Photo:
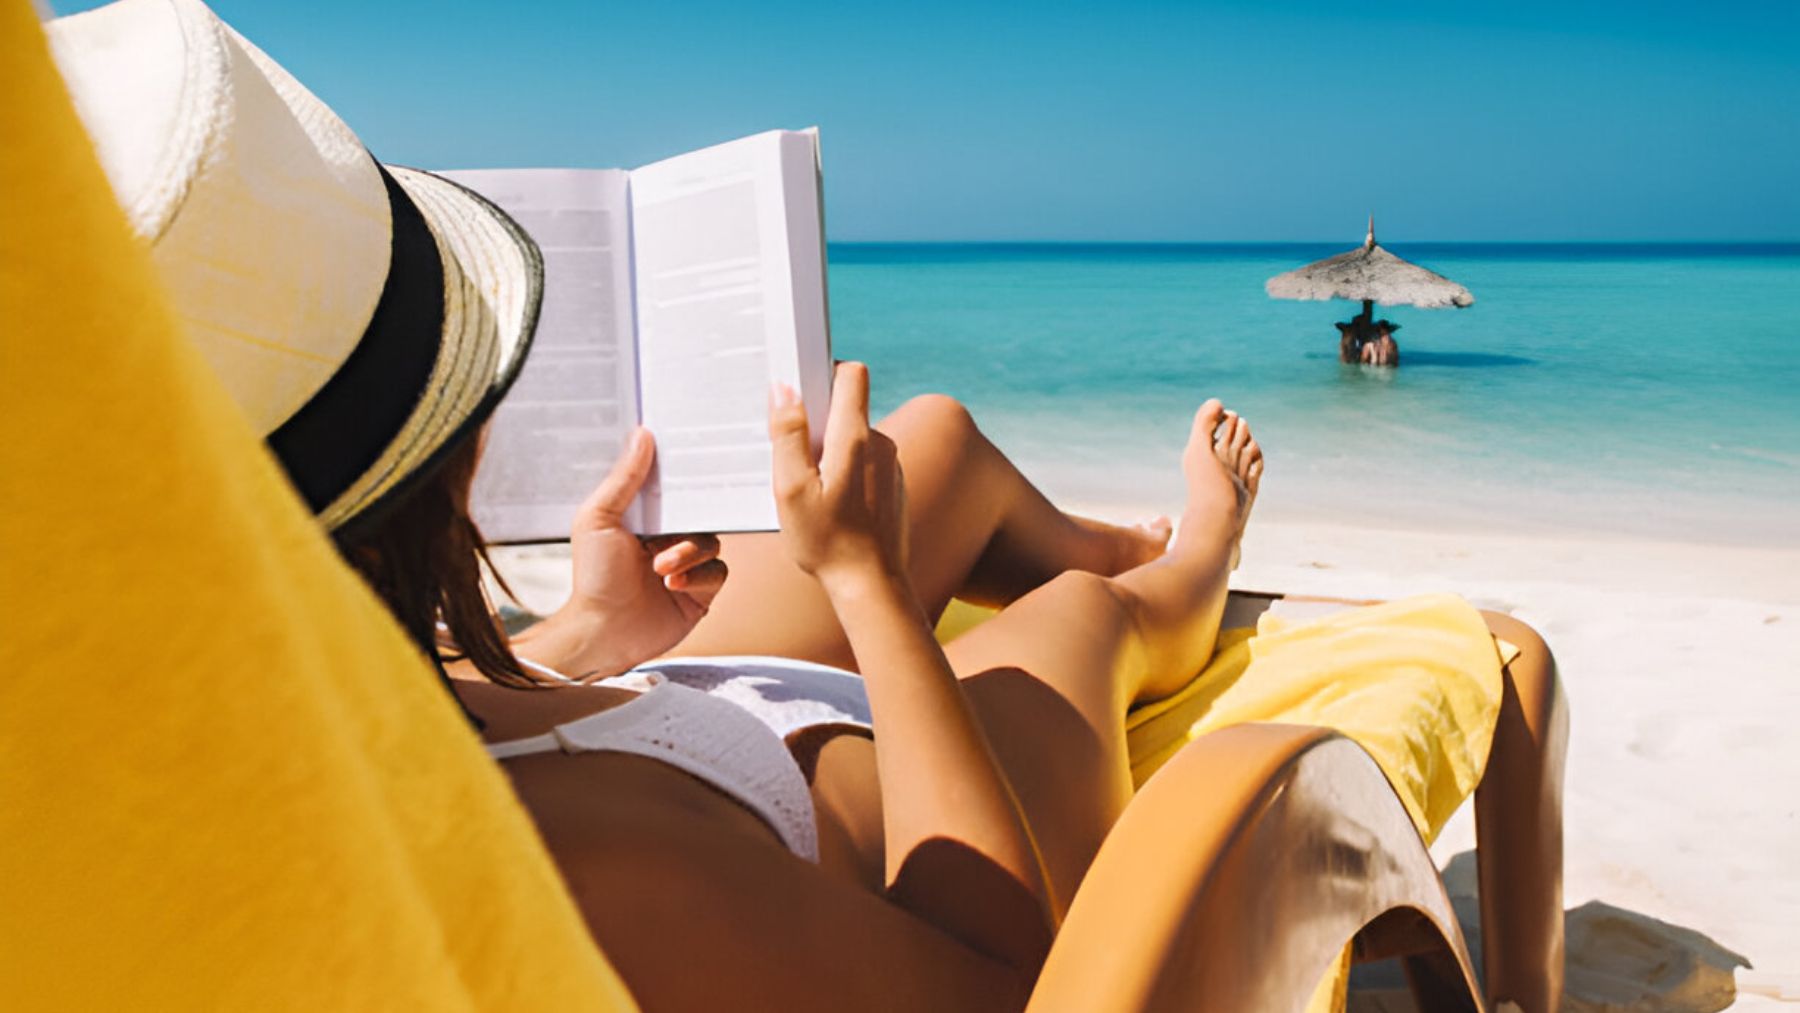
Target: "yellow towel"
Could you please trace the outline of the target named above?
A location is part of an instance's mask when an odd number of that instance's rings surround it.
[[[1454,595],[1428,595],[1339,612],[1316,620],[1292,624],[1265,613],[1257,630],[1225,630],[1213,662],[1179,694],[1134,710],[1129,719],[1134,777],[1140,784],[1188,740],[1232,724],[1265,721],[1332,727],[1367,750],[1390,780],[1423,838],[1429,843],[1477,784],[1485,767],[1502,693],[1501,656],[1478,611]]]
[[[9,1009],[630,1009],[630,997],[594,947],[525,814],[425,665],[328,544],[204,365],[179,336],[142,249],[130,236],[54,70],[29,0],[0,0],[0,488],[0,862],[0,1004]]]

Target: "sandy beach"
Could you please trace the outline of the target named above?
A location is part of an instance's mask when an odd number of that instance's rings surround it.
[[[1481,606],[1508,611],[1540,629],[1556,651],[1573,719],[1566,791],[1566,906],[1574,910],[1592,901],[1702,935],[1719,949],[1627,916],[1571,928],[1585,942],[1584,966],[1571,972],[1572,1009],[1626,1009],[1633,981],[1716,985],[1734,952],[1755,966],[1737,973],[1739,1010],[1791,1009],[1800,999],[1800,743],[1791,735],[1800,707],[1800,549],[1760,549],[1563,534],[1510,535],[1347,527],[1259,515],[1252,524],[1234,587],[1312,595],[1381,599],[1448,588]],[[557,548],[503,550],[500,563],[529,606],[552,608],[561,598],[566,562]],[[1466,806],[1432,848],[1456,892],[1468,889],[1468,853],[1474,846],[1473,821]],[[1716,1007],[1685,992],[1634,1009],[1687,1010]],[[1155,512],[1108,504],[1084,504],[1084,512],[1131,520]]]

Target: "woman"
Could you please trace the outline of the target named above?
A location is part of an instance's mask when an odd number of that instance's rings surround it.
[[[777,489],[784,489],[781,536],[726,536],[727,581],[708,540],[660,552],[638,547],[617,522],[648,465],[649,440],[640,438],[586,506],[574,532],[576,592],[558,614],[514,642],[521,655],[595,678],[618,668],[617,644],[568,632],[635,625],[659,632],[637,648],[648,655],[690,625],[674,655],[773,655],[859,668],[866,681],[877,734],[789,740],[809,773],[823,879],[794,864],[765,825],[726,837],[716,827],[645,819],[660,788],[576,768],[618,764],[595,753],[505,761],[604,948],[648,1008],[718,1008],[753,994],[770,1008],[995,1008],[1024,995],[1067,901],[1132,791],[1123,721],[1132,704],[1170,694],[1207,663],[1217,634],[1227,575],[1262,473],[1262,455],[1245,422],[1210,401],[1198,412],[1182,463],[1190,498],[1176,540],[1164,553],[1165,523],[1116,529],[1060,513],[982,436],[965,410],[946,397],[915,398],[872,431],[866,429],[866,371],[853,364],[841,368],[827,441],[818,476],[807,464],[804,415],[790,404],[772,409]],[[1478,805],[1489,933],[1490,992],[1544,1010],[1560,988],[1559,810],[1554,763],[1562,714],[1547,651],[1533,632],[1505,616],[1488,615],[1491,628],[1525,650],[1507,669],[1507,694]],[[524,695],[484,682],[458,681],[459,695],[486,722],[489,741],[529,736],[623,699],[618,689],[581,687]],[[930,625],[951,595],[1007,606],[938,655],[929,638]],[[822,491],[854,486],[861,456],[861,493],[898,484],[889,456],[905,476],[904,520],[877,501],[829,500]],[[946,660],[968,709],[947,695],[922,703],[909,695],[942,688]],[[818,544],[859,543],[860,555],[821,564]],[[947,783],[967,783],[985,805],[943,802]],[[690,952],[666,945],[672,936],[705,950],[707,974],[694,974]],[[650,877],[631,854],[643,845],[665,860]],[[706,917],[668,910],[671,885]],[[602,599],[606,587],[647,588],[643,597]],[[608,620],[628,613],[663,618],[664,626]],[[649,822],[667,835],[626,845]],[[866,952],[917,956],[869,963]]]
[[[943,399],[916,400],[889,422],[904,444],[867,427],[867,371],[850,363],[840,368],[822,461],[811,461],[804,414],[789,397],[770,411],[782,535],[733,544],[739,574],[756,592],[700,622],[704,599],[718,584],[709,544],[690,542],[663,553],[668,587],[653,582],[658,558],[633,543],[595,569],[594,542],[623,537],[616,520],[645,474],[647,441],[639,440],[590,502],[576,537],[578,594],[517,648],[594,676],[621,664],[618,641],[571,632],[621,626],[626,613],[647,651],[691,624],[684,653],[770,653],[856,663],[866,683],[876,738],[847,734],[807,748],[818,835],[818,869],[795,862],[780,833],[746,818],[735,802],[619,752],[534,753],[505,761],[607,952],[649,1008],[722,1005],[750,990],[771,1008],[860,1008],[911,991],[926,1008],[984,1008],[1027,993],[1067,901],[1131,791],[1122,715],[1131,701],[1169,694],[1207,661],[1217,632],[1231,556],[1262,470],[1261,452],[1244,423],[1211,401],[1200,410],[1183,464],[1190,496],[1178,539],[1163,553],[1166,528],[1112,529],[1058,513]],[[526,695],[486,682],[459,682],[457,690],[491,741],[517,741],[632,701],[621,689],[586,686]],[[1013,603],[943,654],[912,588],[917,582],[939,610],[952,591]],[[946,446],[923,430],[967,426],[955,460],[922,461],[921,521],[906,518],[913,480],[902,490],[902,451]],[[691,917],[671,889],[709,911],[708,918],[665,935],[645,927]],[[692,974],[690,954],[670,937],[706,949],[708,974]],[[809,970],[795,977],[766,963],[775,953]],[[652,589],[645,596],[599,602],[615,587]],[[869,952],[923,957],[869,964]],[[782,941],[747,952],[743,939]],[[759,617],[748,601],[771,603]]]
[[[923,398],[870,431],[865,370],[841,371],[822,461],[811,460],[804,416],[785,392],[770,408],[782,536],[720,543],[708,536],[640,543],[618,521],[650,466],[652,445],[641,433],[574,523],[575,595],[556,615],[512,644],[499,631],[480,587],[481,540],[466,511],[481,425],[514,377],[534,326],[541,269],[534,244],[483,199],[426,173],[378,165],[335,115],[195,0],[133,0],[52,24],[71,90],[131,221],[149,245],[187,328],[350,562],[432,657],[438,625],[487,682],[459,681],[455,692],[498,749],[602,946],[646,1006],[814,1008],[998,1008],[1021,1002],[1086,865],[1131,792],[1122,719],[1132,702],[1167,694],[1204,664],[1217,638],[1227,572],[1261,474],[1261,454],[1244,423],[1211,401],[1198,412],[1182,464],[1189,496],[1179,535],[1165,553],[1166,525],[1118,529],[1062,515],[1018,474],[951,402]],[[599,680],[674,648],[686,654],[762,653],[859,667],[876,733],[796,742],[795,751],[743,709],[667,680],[638,693],[613,684],[537,692],[514,647],[534,665]],[[1507,772],[1480,825],[1557,828],[1540,713],[1548,676],[1515,681],[1527,702],[1513,741],[1503,712],[1491,767]],[[1484,866],[1525,897],[1490,935],[1528,938],[1523,971],[1489,961],[1490,974],[1528,1007],[1555,982],[1554,889],[1509,875],[1548,864],[1545,839],[1515,857],[1484,840]],[[998,617],[940,651],[929,621],[952,593],[1008,605]],[[120,38],[143,58],[116,61]]]

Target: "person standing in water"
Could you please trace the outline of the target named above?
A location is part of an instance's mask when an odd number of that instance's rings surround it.
[[[1376,365],[1396,367],[1401,363],[1398,348],[1393,335],[1400,327],[1384,319],[1375,324],[1376,333],[1371,343],[1376,349]]]
[[[1370,365],[1389,367],[1396,367],[1399,363],[1399,352],[1392,333],[1399,327],[1384,319],[1373,324],[1374,335],[1361,345],[1357,361]]]
[[[1361,317],[1348,322],[1335,323],[1341,334],[1340,345],[1340,363],[1355,364],[1362,361],[1365,342],[1361,327]]]

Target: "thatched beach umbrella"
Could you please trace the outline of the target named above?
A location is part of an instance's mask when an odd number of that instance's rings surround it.
[[[1469,307],[1475,300],[1467,288],[1431,271],[1408,262],[1392,254],[1376,243],[1371,216],[1364,244],[1358,248],[1271,278],[1265,286],[1270,297],[1300,300],[1350,299],[1363,301],[1367,313],[1371,303],[1418,306],[1422,308]]]
[[[1300,300],[1360,299],[1364,311],[1348,325],[1361,338],[1370,332],[1373,304],[1417,306],[1423,308],[1468,307],[1475,299],[1465,287],[1431,271],[1408,262],[1387,251],[1376,243],[1371,216],[1364,244],[1356,249],[1319,261],[1269,279],[1264,286],[1271,297]]]

